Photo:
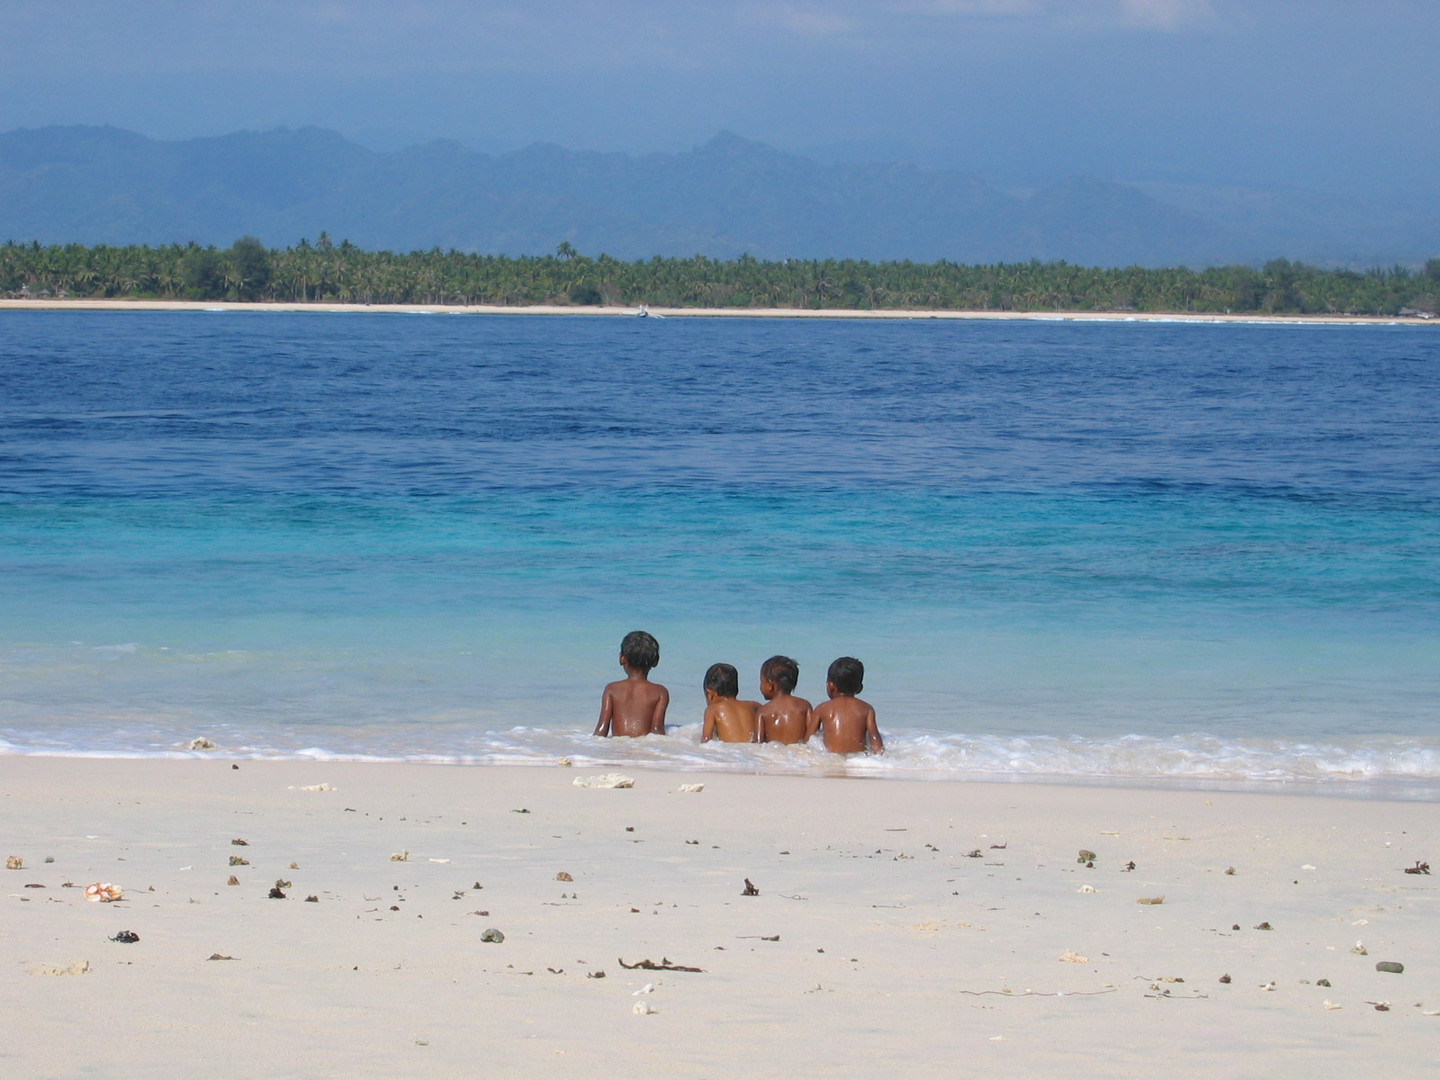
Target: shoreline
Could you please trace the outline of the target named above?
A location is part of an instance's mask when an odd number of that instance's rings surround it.
[[[938,309],[879,310],[767,308],[672,308],[649,306],[650,315],[666,318],[720,317],[725,318],[936,320],[1135,322],[1315,325],[1440,325],[1440,321],[1388,316],[1053,311],[989,311]],[[0,310],[258,312],[369,313],[481,315],[557,315],[616,317],[636,317],[636,307],[541,305],[528,306],[412,304],[303,303],[100,299],[34,300],[0,299]]]
[[[868,783],[946,786],[991,785],[1001,788],[1051,787],[1172,794],[1250,795],[1279,798],[1297,797],[1366,802],[1440,802],[1440,777],[1300,777],[1270,778],[1194,775],[1144,775],[1036,772],[1004,772],[927,769],[891,771],[868,767],[870,757],[822,759],[781,768],[770,762],[719,759],[701,763],[608,754],[539,755],[531,760],[488,760],[465,756],[429,755],[398,757],[337,753],[287,755],[228,751],[223,748],[192,750],[184,748],[139,752],[9,748],[0,749],[0,762],[21,759],[118,763],[203,762],[246,764],[370,766],[425,769],[506,770],[543,770],[566,767],[578,772],[628,770],[636,773],[686,775],[701,783],[708,777],[758,776],[773,781],[859,781]]]
[[[953,1075],[955,1061],[1014,1076],[1153,1077],[1158,1064],[1183,1055],[1187,1073],[1292,1077],[1297,1058],[1326,1076],[1390,1069],[1403,1076],[1440,1049],[1440,878],[1404,871],[1436,855],[1440,805],[1195,792],[1145,792],[1038,785],[945,785],[633,770],[630,790],[576,787],[590,768],[439,768],[383,763],[34,759],[6,759],[0,780],[11,869],[3,871],[0,1001],[17,1033],[0,1050],[7,1075],[77,1077],[101,1067],[122,1076],[428,1076],[494,1075],[715,1077],[737,1069],[761,1079],[822,1071],[841,1077]],[[81,891],[93,881],[122,886],[120,902],[86,903]]]

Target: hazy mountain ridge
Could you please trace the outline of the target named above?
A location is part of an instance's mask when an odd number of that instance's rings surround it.
[[[969,263],[1061,259],[1089,265],[1204,265],[1285,257],[1332,265],[1420,261],[1440,250],[1440,215],[1372,207],[1321,194],[1115,183],[1078,176],[1024,196],[1005,192],[972,175],[899,164],[821,164],[726,132],[687,153],[638,155],[568,150],[544,143],[493,158],[444,141],[378,154],[323,128],[279,129],[165,143],[116,128],[52,127],[0,133],[0,240],[125,244],[197,241],[224,245],[247,233],[277,247],[325,232],[366,248],[405,251],[435,247],[511,255],[547,253],[563,240],[584,252],[633,259],[652,255],[781,258],[845,257]]]

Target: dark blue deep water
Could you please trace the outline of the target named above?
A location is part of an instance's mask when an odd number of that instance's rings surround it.
[[[0,314],[0,751],[168,754],[203,734],[231,753],[507,761],[576,759],[809,771],[828,765],[816,751],[698,746],[701,673],[714,660],[736,663],[752,696],[759,662],[778,651],[801,661],[803,694],[822,696],[824,666],[841,653],[859,656],[892,753],[851,770],[929,775],[1435,781],[1440,762],[1440,333],[1427,327],[569,317],[9,311]],[[640,626],[659,636],[675,738],[598,746],[587,737],[622,634]]]

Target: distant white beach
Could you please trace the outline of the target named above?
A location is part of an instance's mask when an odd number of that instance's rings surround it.
[[[649,317],[726,317],[800,319],[880,319],[1033,320],[1096,322],[1154,322],[1322,325],[1440,325],[1440,321],[1385,316],[1232,314],[1177,312],[991,311],[937,309],[701,308],[647,306]],[[305,303],[77,299],[73,300],[0,299],[0,310],[110,311],[293,312],[437,314],[456,315],[527,315],[637,317],[641,314],[635,307],[551,305],[506,306],[496,305]]]

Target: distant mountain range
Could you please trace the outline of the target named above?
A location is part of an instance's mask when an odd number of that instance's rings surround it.
[[[971,175],[898,164],[824,164],[724,132],[688,153],[641,155],[571,151],[547,144],[493,157],[441,141],[387,153],[372,152],[332,131],[310,128],[163,142],[117,128],[66,126],[0,133],[0,241],[229,244],[244,234],[281,248],[323,232],[366,248],[402,251],[437,248],[512,255],[549,253],[564,241],[583,253],[631,260],[656,255],[731,258],[747,253],[762,259],[841,257],[970,263],[1065,260],[1086,265],[1199,266],[1285,257],[1331,267],[1419,263],[1440,253],[1440,209],[1379,206],[1308,192],[1128,184],[1078,177],[1028,193],[1004,190]]]

